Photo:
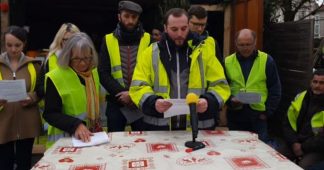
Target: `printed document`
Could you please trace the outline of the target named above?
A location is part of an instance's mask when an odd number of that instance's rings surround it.
[[[73,136],[72,137],[72,143],[74,147],[82,147],[93,146],[101,144],[107,143],[109,142],[109,138],[106,132],[102,131],[104,132],[99,132],[93,133],[93,137],[92,135],[91,138],[90,142],[87,142],[87,143],[80,140]]]
[[[187,104],[185,99],[166,99],[173,104],[172,105],[165,113],[164,111],[164,118],[170,117],[174,116],[179,115],[189,114],[190,113],[188,104]]]
[[[25,81],[24,79],[19,79],[17,80],[1,80],[0,83],[0,99],[6,99],[8,103],[9,102],[14,102],[23,100],[27,98],[27,95]]]

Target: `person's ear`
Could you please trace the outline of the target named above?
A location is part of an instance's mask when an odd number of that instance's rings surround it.
[[[121,22],[121,14],[119,12],[118,17],[118,21]]]

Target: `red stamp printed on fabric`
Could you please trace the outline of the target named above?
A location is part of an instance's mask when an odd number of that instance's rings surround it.
[[[137,143],[146,142],[146,140],[142,138],[138,138],[133,142]]]
[[[54,170],[56,169],[54,164],[50,162],[42,161],[38,162],[32,167],[32,170]]]
[[[59,160],[60,164],[61,163],[67,162],[65,163],[71,163],[75,161],[73,159],[69,157],[66,157]]]
[[[146,132],[142,131],[128,131],[130,132],[125,132],[126,136],[145,136],[146,134]]]
[[[68,169],[71,170],[105,170],[106,168],[106,164],[101,164],[95,165],[96,164],[92,165],[78,165],[72,166]]]
[[[202,134],[205,136],[229,136],[228,132],[227,131],[217,130],[206,130],[202,131]]]
[[[256,138],[248,138],[246,139],[233,139],[232,142],[244,145],[256,145],[261,142]]]
[[[258,169],[269,168],[269,166],[259,158],[257,156],[251,155],[253,156],[245,156],[237,157],[225,158],[228,163],[233,167],[233,169],[245,170],[246,169]]]
[[[123,151],[128,150],[136,145],[132,143],[126,143],[124,144],[112,144],[104,146],[105,148],[106,149],[110,151],[120,152]]]
[[[127,160],[123,160],[123,170],[139,170],[154,169],[155,167],[154,168],[153,158],[151,157],[147,158],[143,158]]]
[[[288,161],[288,159],[283,155],[276,151],[268,151],[268,153],[269,153],[275,158],[279,161],[286,162],[284,161]]]
[[[178,152],[178,150],[176,144],[172,143],[150,143],[146,145],[147,147],[147,151],[148,153],[157,152],[165,151],[170,152]]]
[[[212,159],[209,158],[201,155],[190,155],[177,159],[177,164],[183,166],[187,166],[197,164],[203,165],[204,164],[208,164],[212,163]]]
[[[81,154],[81,150],[82,150],[81,148],[73,147],[58,147],[51,153],[54,154]]]
[[[210,150],[212,151],[208,151],[207,154],[207,155],[211,156],[215,156],[220,155],[222,154],[216,151]]]
[[[206,146],[204,147],[214,147],[215,146],[213,142],[209,139],[204,139],[200,141]]]

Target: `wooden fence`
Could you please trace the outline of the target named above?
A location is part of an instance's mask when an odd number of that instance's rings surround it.
[[[281,124],[283,116],[285,116],[290,103],[294,98],[296,94],[308,88],[312,74],[313,62],[314,59],[312,51],[313,51],[313,29],[313,20],[306,20],[298,22],[290,22],[270,25],[270,26],[265,28],[264,35],[264,50],[273,57],[277,65],[282,86],[282,97],[279,108],[278,107],[277,111],[270,122],[270,128],[277,134],[281,134]]]

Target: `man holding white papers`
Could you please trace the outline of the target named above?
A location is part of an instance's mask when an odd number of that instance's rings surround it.
[[[228,102],[228,111],[227,116],[229,130],[242,130],[251,131],[257,133],[262,141],[267,141],[267,118],[273,114],[279,103],[281,96],[281,86],[276,66],[271,56],[261,51],[256,50],[256,33],[248,29],[242,29],[237,34],[235,43],[237,52],[225,58],[225,72],[231,88],[231,96]]]
[[[159,42],[153,44],[143,52],[137,61],[130,89],[130,95],[135,104],[143,111],[144,115],[143,119],[146,130],[185,130],[190,123],[187,115],[180,115],[172,116],[171,119],[165,117],[166,112],[174,105],[181,105],[181,101],[167,99],[185,99],[188,92],[192,92],[200,97],[197,104],[198,120],[198,127],[201,129],[212,129],[216,126],[215,118],[223,104],[229,97],[230,90],[224,74],[223,68],[214,55],[208,49],[205,43],[193,40],[189,40],[189,34],[188,15],[185,10],[177,8],[172,8],[166,14],[164,22],[165,33],[163,33],[162,38]]]

